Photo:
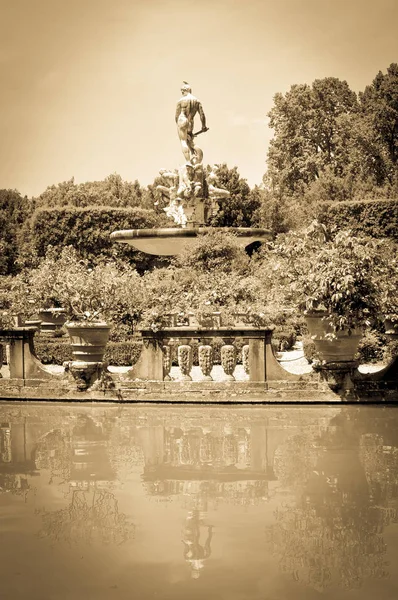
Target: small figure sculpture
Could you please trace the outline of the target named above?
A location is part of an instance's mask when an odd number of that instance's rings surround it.
[[[191,88],[187,82],[183,82],[181,90],[182,96],[177,105],[175,119],[177,126],[179,137],[181,141],[182,149],[186,161],[192,164],[196,164],[202,161],[203,153],[199,148],[195,148],[194,137],[200,133],[207,131],[206,118],[201,103],[192,93]],[[194,117],[198,112],[202,123],[202,129],[195,134],[193,133]]]
[[[225,199],[230,197],[230,191],[220,188],[214,186],[217,180],[217,173],[219,166],[214,164],[208,176],[208,194],[210,198],[215,200],[220,199]]]
[[[181,186],[180,183],[180,177],[177,170],[172,171],[168,171],[165,169],[160,170],[160,174],[163,180],[167,185],[158,185],[156,189],[158,190],[162,197],[166,197],[170,203],[163,209],[168,217],[172,217],[176,223],[184,227],[186,226],[187,220],[178,192]]]

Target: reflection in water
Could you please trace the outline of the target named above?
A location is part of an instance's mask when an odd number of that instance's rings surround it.
[[[217,569],[231,568],[237,578],[245,558],[257,578],[267,569],[294,588],[283,597],[295,597],[294,589],[332,590],[339,588],[357,589],[370,580],[382,582],[395,575],[389,568],[387,533],[395,540],[398,511],[398,413],[395,409],[362,407],[227,409],[115,408],[45,407],[2,405],[0,423],[0,500],[18,509],[21,496],[25,502],[26,517],[35,518],[37,540],[57,548],[65,544],[74,557],[73,547],[91,547],[93,551],[122,545],[124,561],[137,551],[141,561],[167,560],[181,568],[181,579],[210,581]]]
[[[191,577],[197,579],[200,575],[201,570],[205,565],[205,560],[211,556],[211,543],[213,532],[213,526],[205,524],[206,513],[196,509],[189,512],[187,517],[182,541],[184,545],[184,559],[191,565]],[[201,543],[202,528],[206,536],[203,546]]]
[[[382,471],[384,465],[375,463],[374,457],[385,454],[374,446],[378,443],[383,449],[383,437],[370,434],[362,435],[361,430],[364,424],[352,420],[352,411],[345,409],[330,424],[326,431],[312,444],[308,438],[305,445],[300,435],[297,441],[301,481],[295,481],[294,498],[278,507],[275,512],[275,521],[267,530],[269,542],[273,551],[278,555],[280,567],[294,579],[320,590],[336,584],[348,588],[360,587],[366,578],[384,578],[388,576],[386,556],[386,545],[382,536],[383,529],[392,519],[396,523],[396,508],[389,505],[387,493],[383,495],[372,492],[372,478],[383,479],[383,486],[387,485],[388,471]],[[390,491],[389,499],[396,502],[397,494],[395,489]],[[366,442],[370,439],[373,446],[371,454]],[[292,438],[289,446],[294,447],[296,439]],[[395,460],[393,471],[397,472],[398,464]],[[301,471],[307,464],[307,473]],[[314,454],[316,447],[320,452]]]
[[[118,503],[113,493],[95,487],[86,490],[72,489],[69,495],[70,501],[68,507],[55,511],[49,511],[42,509],[36,512],[42,516],[43,522],[42,528],[38,535],[42,537],[48,537],[57,542],[62,541],[78,543],[82,542],[91,544],[96,541],[106,544],[112,543],[119,544],[123,543],[132,537],[134,529],[128,522],[126,515],[119,513]]]
[[[57,542],[62,540],[75,543],[84,542],[90,544],[95,540],[105,543],[121,544],[133,536],[134,526],[130,524],[125,514],[120,513],[115,495],[108,489],[116,477],[109,460],[106,446],[109,436],[104,423],[97,424],[90,418],[84,415],[79,415],[76,424],[71,425],[66,429],[53,430],[45,434],[38,442],[36,450],[36,463],[39,468],[50,470],[49,484],[53,484],[54,478],[60,478],[60,484],[67,483],[67,488],[63,496],[70,501],[67,507],[54,511],[43,508],[37,509],[36,513],[42,516],[43,524],[39,536],[48,537]]]

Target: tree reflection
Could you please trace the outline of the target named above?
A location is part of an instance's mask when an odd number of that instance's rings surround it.
[[[96,542],[104,544],[121,544],[134,537],[134,526],[128,521],[127,516],[119,511],[118,502],[113,493],[94,487],[88,490],[72,489],[70,505],[65,508],[55,511],[38,510],[37,513],[42,516],[42,529],[39,533],[40,537],[48,537],[54,542],[64,541],[78,543],[83,542],[89,544]]]
[[[388,576],[386,557],[386,545],[382,536],[383,529],[388,520],[385,508],[375,504],[369,486],[369,480],[361,462],[360,436],[344,413],[338,418],[334,419],[325,434],[316,442],[306,439],[306,448],[301,448],[301,455],[308,453],[313,459],[309,461],[307,472],[301,472],[301,482],[294,478],[290,481],[295,499],[280,506],[275,512],[275,523],[267,528],[267,537],[273,552],[279,557],[279,564],[282,571],[291,575],[294,580],[321,590],[333,585],[349,588],[360,588],[366,578],[383,578]],[[319,445],[318,458],[314,464],[313,445]],[[368,463],[368,471],[377,471],[381,465]],[[301,437],[295,441],[302,446],[303,442]],[[294,440],[290,440],[290,449],[294,447]]]
[[[67,481],[69,488],[65,495],[70,501],[67,507],[54,511],[43,509],[36,511],[42,518],[42,527],[39,536],[48,537],[54,542],[65,541],[69,543],[88,543],[99,542],[105,544],[122,544],[133,537],[135,529],[133,524],[129,522],[127,516],[119,511],[118,502],[113,493],[109,489],[115,476],[107,451],[108,431],[100,422],[96,423],[89,417],[80,415],[71,429],[53,431],[44,436],[36,451],[36,458],[41,468],[49,468],[51,472],[50,484],[56,476],[63,478],[61,484]]]

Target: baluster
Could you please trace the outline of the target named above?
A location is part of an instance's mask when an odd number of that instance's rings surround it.
[[[203,375],[203,379],[207,381],[214,381],[210,374],[213,367],[213,349],[211,345],[207,344],[199,345],[198,352],[198,357],[199,365],[201,369]]]
[[[192,348],[190,345],[185,344],[178,347],[178,364],[180,368],[182,375],[182,380],[187,381],[192,381],[192,377],[190,375],[193,363]]]
[[[163,377],[164,381],[171,381],[170,371],[171,369],[171,346],[169,345],[164,345],[162,349],[163,351]]]
[[[249,363],[249,345],[247,344],[242,347],[242,362],[244,370],[244,371],[248,376],[250,372]]]
[[[221,361],[224,372],[226,376],[226,379],[232,381],[236,379],[233,375],[236,365],[236,350],[234,345],[230,344],[224,344],[221,349]]]

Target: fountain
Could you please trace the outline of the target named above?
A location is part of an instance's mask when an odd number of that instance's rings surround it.
[[[262,242],[271,238],[270,232],[264,229],[235,227],[211,228],[207,225],[219,209],[219,201],[227,202],[230,195],[229,191],[216,186],[218,165],[215,165],[209,173],[203,166],[203,152],[195,143],[195,138],[209,130],[206,124],[206,118],[200,101],[194,96],[188,83],[184,82],[181,89],[182,95],[177,104],[175,120],[183,154],[186,162],[177,169],[171,170],[162,169],[160,172],[161,182],[157,187],[157,193],[161,200],[168,202],[164,210],[167,215],[173,219],[178,227],[172,228],[120,230],[112,233],[111,238],[116,242],[128,244],[139,250],[149,254],[164,256],[174,256],[180,253],[187,244],[194,242],[198,235],[206,234],[210,229],[233,233],[244,248],[256,242]],[[200,130],[194,133],[194,117],[199,114],[202,126]]]

